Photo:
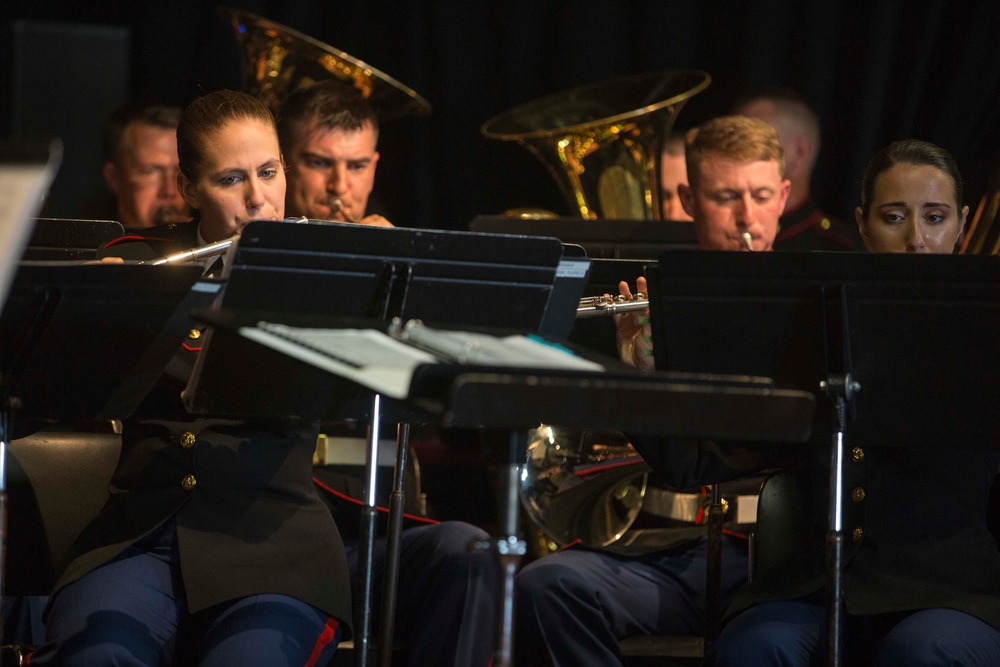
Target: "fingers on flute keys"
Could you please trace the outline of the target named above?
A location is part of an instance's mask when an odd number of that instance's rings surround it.
[[[637,312],[615,315],[617,349],[620,357],[623,362],[643,370],[653,370],[654,366],[651,329],[648,309]],[[636,293],[646,293],[646,281],[643,276],[636,279]],[[627,281],[620,281],[619,286],[620,294],[627,297],[632,295]]]

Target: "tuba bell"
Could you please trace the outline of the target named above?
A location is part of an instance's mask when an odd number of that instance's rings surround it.
[[[410,114],[428,115],[432,106],[414,91],[373,67],[339,50],[287,27],[246,11],[222,6],[218,12],[232,26],[243,55],[244,89],[264,102],[272,112],[276,113],[284,99],[298,88],[307,87],[319,81],[334,78],[358,89],[378,113],[382,120],[389,120]]]
[[[959,250],[963,254],[984,254],[995,255],[1000,254],[1000,165],[997,165],[989,180],[971,221],[969,223]]]
[[[482,134],[489,138],[519,142],[540,159],[555,179],[574,214],[590,219],[661,219],[660,192],[660,152],[677,116],[689,98],[706,88],[711,80],[707,73],[699,71],[670,71],[639,74],[605,81],[553,94],[517,107],[492,118],[481,127]]]
[[[547,539],[541,547],[543,553],[576,542],[595,548],[608,547],[617,542],[634,523],[642,507],[650,469],[622,433],[611,431],[583,431],[543,425],[529,432],[526,462],[522,468],[519,483],[519,494],[525,511]]]

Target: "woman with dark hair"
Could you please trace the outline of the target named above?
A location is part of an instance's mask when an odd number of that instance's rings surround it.
[[[962,205],[962,180],[956,164],[949,153],[936,145],[918,140],[904,140],[890,144],[878,152],[869,163],[862,182],[861,203],[854,214],[862,237],[869,252],[907,252],[952,253],[961,241],[969,209]]]
[[[165,374],[123,427],[122,450],[106,505],[75,542],[68,567],[57,582],[49,610],[47,641],[32,656],[32,665],[168,665],[172,664],[290,666],[327,664],[350,618],[350,586],[343,546],[331,516],[312,483],[312,459],[319,424],[302,420],[234,419],[226,416],[189,416],[179,398],[187,377],[170,378]],[[178,129],[181,193],[198,214],[186,232],[208,243],[234,235],[251,219],[282,219],[285,188],[283,166],[273,119],[263,103],[244,93],[220,91],[199,98],[186,109]]]
[[[844,665],[1000,665],[1000,552],[987,524],[987,504],[1000,462],[1000,450],[991,448],[943,449],[928,441],[904,447],[878,447],[876,443],[853,442],[843,465],[843,508],[845,529],[842,584],[845,615]],[[794,511],[803,517],[789,539],[797,541],[787,563],[772,564],[739,595],[728,613],[732,617],[705,658],[708,665],[826,665],[826,608],[824,602],[824,542],[827,507],[812,494],[828,485],[829,472],[815,467],[781,473],[786,485],[793,480],[800,493]],[[923,141],[908,140],[891,144],[872,157],[864,177],[856,219],[869,252],[952,253],[960,240],[969,208],[962,205],[961,179],[953,158],[942,148]],[[761,533],[766,529],[766,513],[760,520]]]

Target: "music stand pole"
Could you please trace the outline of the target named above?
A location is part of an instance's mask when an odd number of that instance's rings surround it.
[[[827,540],[827,664],[831,667],[839,667],[842,658],[841,651],[842,646],[843,620],[842,560],[843,550],[842,502],[844,439],[846,424],[847,403],[861,386],[848,374],[844,376],[835,375],[821,385],[833,402],[835,407],[836,427],[832,435],[830,468],[829,515],[829,526]]]
[[[7,425],[6,413],[0,413],[0,606],[6,600],[6,588],[5,584],[6,578],[7,506],[6,481],[6,466],[7,452],[6,447]],[[0,630],[0,637],[2,637],[2,630]]]
[[[403,521],[403,509],[405,490],[405,471],[407,463],[410,423],[398,423],[396,460],[393,487],[390,502],[381,604],[378,661],[379,667],[391,667],[396,604],[401,552],[401,536]]]
[[[359,548],[359,576],[361,580],[361,601],[356,613],[355,667],[366,667],[370,643],[371,607],[373,592],[372,568],[376,527],[376,501],[378,450],[380,435],[380,419],[381,397],[377,393],[373,395],[368,447],[366,454],[366,476],[364,488],[365,498],[361,513],[361,532]]]
[[[707,523],[706,582],[706,600],[704,624],[704,650],[708,649],[718,637],[721,607],[721,571],[723,527],[723,511],[721,485],[717,483],[712,485]]]
[[[527,548],[526,542],[518,537],[519,503],[519,482],[520,462],[524,460],[527,443],[527,431],[511,430],[509,434],[508,459],[499,471],[499,536],[491,540],[474,542],[472,548],[482,550],[494,550],[501,568],[502,578],[502,591],[497,640],[493,663],[494,667],[508,667],[513,664],[514,618],[514,587],[515,573],[522,557],[526,554]]]

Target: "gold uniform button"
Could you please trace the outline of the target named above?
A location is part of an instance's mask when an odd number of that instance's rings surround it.
[[[823,217],[820,223],[821,228],[825,230],[829,230],[831,227],[831,221],[827,218]]]
[[[852,537],[854,542],[858,542],[864,537],[864,532],[862,527],[855,527],[852,532]]]
[[[862,448],[858,447],[854,447],[851,451],[851,460],[855,463],[860,463],[864,461],[865,457],[865,453]]]
[[[184,432],[180,437],[180,443],[183,448],[188,449],[194,446],[196,441],[196,436],[191,432]]]
[[[862,502],[865,499],[866,493],[863,487],[855,487],[851,493],[851,498],[853,502],[858,503]]]
[[[189,474],[182,477],[181,483],[182,489],[189,492],[193,490],[197,486],[197,481],[194,475]]]
[[[200,338],[202,334],[201,330],[195,329],[191,329],[188,335],[189,339],[195,340]]]

